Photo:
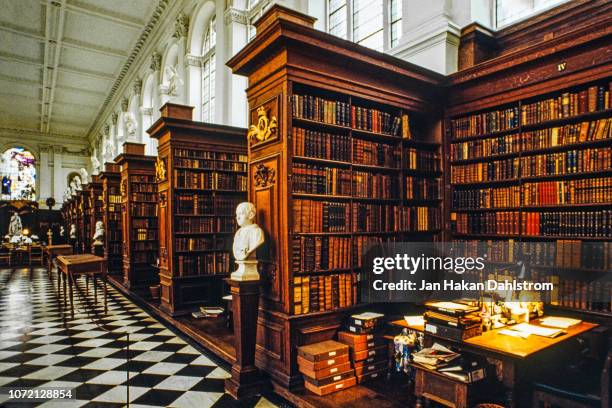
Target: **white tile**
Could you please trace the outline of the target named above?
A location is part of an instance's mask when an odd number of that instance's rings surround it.
[[[0,360],[3,360],[9,358],[18,354],[20,354],[20,352],[16,351],[0,351]]]
[[[105,345],[106,344],[113,342],[113,340],[111,339],[90,339],[77,344],[74,346],[85,347],[100,347]]]
[[[37,407],[40,408],[78,408],[83,406],[89,403],[89,401],[85,400],[64,399],[66,400],[50,400]]]
[[[144,340],[152,336],[152,334],[146,333],[131,333],[130,331],[130,341],[134,341],[136,342]],[[123,341],[127,340],[127,336],[124,336],[117,339]]]
[[[127,402],[127,386],[117,386],[100,395],[93,399],[93,401],[98,402],[125,403]],[[149,388],[140,387],[136,387],[130,386],[129,390],[130,402],[135,400],[149,390]]]
[[[86,357],[91,357],[102,358],[122,350],[117,348],[97,347],[98,348],[93,348],[82,353],[77,356]]]
[[[187,346],[177,351],[177,353],[187,354],[200,355],[201,355],[201,353],[191,346],[187,345]]]
[[[206,378],[219,379],[223,379],[230,378],[230,374],[226,371],[219,367],[217,367],[206,376]]]
[[[134,320],[116,320],[118,321],[113,321],[108,323],[109,326],[128,326],[138,322]]]
[[[15,381],[15,378],[13,377],[0,377],[0,387],[11,382]]]
[[[49,322],[45,321],[47,322],[42,322],[32,325],[32,327],[41,328],[45,328],[58,326],[62,324],[61,322]]]
[[[29,343],[36,344],[50,344],[68,338],[68,336],[52,335],[48,335],[39,338],[35,338],[28,341]]]
[[[133,360],[140,361],[156,362],[160,362],[164,360],[175,353],[170,352],[166,352],[150,350],[143,353],[139,355],[134,357]]]
[[[120,327],[111,331],[113,333],[134,333],[145,328],[142,326],[136,326],[130,325],[132,326],[126,326]],[[131,341],[131,337],[130,335],[130,339]]]
[[[158,389],[172,390],[179,391],[187,391],[202,380],[198,377],[188,376],[172,375],[153,387],[153,388]]]
[[[277,408],[277,406],[265,398],[264,397],[260,397],[260,399],[255,406],[255,408]]]
[[[84,331],[80,333],[75,334],[71,337],[78,338],[94,338],[102,336],[106,334],[107,334],[107,332],[99,330],[87,330],[89,331]]]
[[[58,378],[68,374],[73,371],[77,370],[77,367],[50,366],[26,375],[22,377],[26,379],[50,380],[54,380]]]
[[[197,358],[189,364],[194,365],[214,366],[217,367],[217,364],[216,364],[207,357],[203,355],[202,355],[198,357]]]
[[[1,350],[13,347],[13,346],[21,344],[21,342],[15,341],[6,341],[2,340],[4,341],[0,341],[0,350]]]
[[[27,362],[28,365],[34,365],[49,366],[56,365],[62,362],[73,357],[69,355],[55,354],[48,354]]]
[[[39,354],[51,354],[56,353],[60,351],[69,347],[68,345],[47,344],[30,350],[29,349],[28,353]]]
[[[176,336],[166,341],[166,343],[171,344],[187,344],[185,341],[180,338]]]
[[[183,368],[187,366],[186,364],[173,363],[165,362],[160,362],[147,369],[142,373],[149,374],[172,375],[179,371]]]
[[[122,384],[127,380],[127,376],[125,371],[120,371],[110,370],[112,371],[107,371],[102,374],[87,381],[87,383],[95,384],[116,385]],[[135,372],[130,372],[129,375],[131,379],[139,373]]]
[[[82,368],[86,369],[103,370],[111,370],[127,362],[125,359],[109,358],[101,358],[97,360],[88,364]]]
[[[175,408],[204,408],[213,406],[215,403],[223,394],[222,393],[202,392],[188,391],[171,403],[170,407]]]
[[[156,335],[167,336],[175,336],[175,334],[169,330],[167,329],[165,329],[157,333],[156,334]]]
[[[41,335],[50,335],[58,332],[63,330],[63,328],[44,328],[32,332],[29,334],[38,336]]]
[[[96,329],[98,328],[98,325],[90,323],[86,323],[70,327],[70,329],[75,330],[82,330],[84,331]]]
[[[163,344],[163,343],[159,342],[141,341],[140,341],[130,345],[130,349],[135,350],[142,350],[144,351],[151,350]]]

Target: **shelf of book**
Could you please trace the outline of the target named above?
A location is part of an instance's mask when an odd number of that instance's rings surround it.
[[[102,221],[103,215],[102,184],[99,175],[92,175],[91,180],[87,185],[86,193],[88,202],[87,209],[87,214],[85,215],[89,217],[88,227],[89,226],[88,236],[90,240],[90,252],[94,252],[93,243],[93,237],[95,230],[96,221]]]
[[[441,226],[441,183],[433,183],[441,177],[441,168],[425,168],[431,163],[441,164],[441,113],[436,107],[434,92],[438,79],[429,72],[415,72],[413,66],[401,66],[403,74],[390,70],[380,55],[313,29],[311,18],[276,6],[258,21],[258,34],[251,43],[228,62],[234,73],[249,76],[249,166],[249,199],[257,207],[257,221],[270,238],[261,262],[262,290],[258,320],[256,363],[270,374],[275,382],[289,389],[302,383],[296,362],[297,346],[332,338],[348,314],[362,306],[358,295],[357,278],[364,249],[370,244],[403,240],[407,237],[426,240],[439,239]],[[345,62],[352,58],[359,68]],[[412,195],[405,194],[409,183]]]
[[[448,180],[452,186],[449,194],[451,229],[451,237],[456,240],[489,240],[537,243],[541,241],[553,245],[553,253],[561,253],[569,241],[575,245],[608,245],[612,240],[612,213],[609,209],[612,198],[612,81],[608,77],[593,82],[573,84],[568,89],[544,94],[476,113],[456,113],[448,119],[447,141],[450,155]],[[553,265],[536,265],[534,269],[547,272],[558,278],[561,287],[572,281],[563,276],[565,272],[580,270],[585,281],[603,269],[569,266],[557,262]],[[571,303],[562,298],[564,308],[580,312],[593,311],[590,291],[581,295],[580,302]],[[609,316],[612,312],[609,304],[599,312]]]
[[[100,178],[102,182],[103,210],[103,218],[105,234],[104,239],[104,256],[107,261],[109,275],[123,275],[123,239],[121,214],[122,212],[122,199],[120,190],[121,172],[121,166],[115,163],[104,163],[104,171],[100,173]]]
[[[234,234],[238,227],[235,221],[235,211],[238,204],[247,200],[247,178],[246,129],[180,120],[191,117],[192,107],[173,104],[168,104],[161,108],[162,116],[149,130],[150,136],[159,140],[156,178],[158,183],[160,206],[159,228],[160,246],[160,259],[161,309],[174,316],[189,313],[201,306],[219,306],[223,295],[227,292],[224,281],[235,268],[231,248]]]
[[[123,248],[123,284],[127,289],[132,289],[156,284],[159,280],[155,266],[158,261],[158,234],[157,187],[155,177],[155,157],[145,155],[145,145],[126,141],[123,146],[123,152],[115,158],[115,162],[121,169],[119,191],[121,198],[121,220]]]
[[[76,201],[76,210],[75,208],[76,216],[77,238],[77,246],[79,253],[90,253],[91,233],[90,235],[91,229],[90,223],[91,219],[90,214],[88,194],[87,184],[83,184],[81,190],[77,191],[75,199]]]

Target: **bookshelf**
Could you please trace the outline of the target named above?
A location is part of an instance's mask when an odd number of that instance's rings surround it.
[[[104,257],[107,259],[108,271],[110,275],[121,276],[123,272],[122,258],[123,242],[121,213],[122,215],[122,206],[120,188],[121,172],[120,165],[108,162],[104,164],[104,171],[99,175],[102,182],[103,210],[103,218],[105,233]]]
[[[535,279],[548,280],[558,283],[560,296],[551,296],[546,299],[550,305],[574,312],[612,316],[612,303],[601,300],[603,291],[612,292],[612,284],[606,280],[596,281],[612,267],[610,255],[612,250],[612,122],[612,77],[605,75],[597,79],[566,84],[555,90],[517,99],[509,103],[473,112],[458,111],[448,116],[447,140],[449,149],[450,217],[453,238],[476,245],[477,239],[489,249],[511,241],[513,245],[529,244],[529,256],[535,256],[533,274]],[[502,270],[514,261],[510,253],[497,259],[500,263],[496,265]]]
[[[88,183],[86,191],[88,203],[86,216],[89,218],[88,224],[89,228],[88,235],[90,244],[90,250],[93,254],[94,249],[92,244],[93,242],[93,237],[95,230],[95,225],[97,221],[103,221],[103,208],[102,185],[99,175],[91,175],[92,180]]]
[[[441,188],[441,112],[434,102],[442,77],[407,63],[388,60],[386,56],[313,29],[311,18],[276,5],[256,23],[257,35],[248,45],[228,62],[234,73],[250,77],[247,95],[249,102],[249,200],[257,207],[257,223],[267,232],[269,241],[266,255],[261,257],[262,294],[258,319],[257,365],[270,374],[276,385],[291,389],[301,384],[296,355],[298,346],[332,338],[348,314],[364,306],[359,300],[357,278],[363,252],[370,243],[441,239],[443,198]]]
[[[193,107],[168,103],[161,108],[161,117],[149,130],[150,136],[159,139],[158,149],[157,174],[160,204],[159,230],[160,244],[160,260],[161,310],[174,316],[191,312],[201,305],[220,305],[222,296],[227,293],[224,281],[235,268],[231,251],[233,236],[238,227],[235,221],[235,207],[247,199],[246,129],[191,121]]]
[[[88,184],[83,184],[81,190],[77,191],[76,196],[76,206],[75,210],[76,214],[77,237],[77,245],[79,253],[90,253],[90,245],[91,241],[90,236],[90,214],[88,194]]]
[[[155,179],[155,157],[144,155],[145,144],[125,142],[123,146],[123,152],[115,158],[115,163],[121,167],[120,189],[121,201],[123,253],[123,285],[129,289],[137,288],[155,284],[158,280],[157,272],[154,267],[158,261],[158,223],[157,200],[157,187]]]

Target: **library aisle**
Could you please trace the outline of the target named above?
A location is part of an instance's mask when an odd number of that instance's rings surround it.
[[[108,313],[103,315],[102,290],[98,290],[98,303],[93,305],[94,297],[91,283],[87,294],[84,280],[78,280],[75,298],[75,314],[73,320],[56,292],[55,275],[50,279],[45,268],[0,269],[0,387],[25,388],[45,387],[71,389],[78,399],[6,404],[6,396],[0,397],[0,406],[5,407],[125,407],[127,400],[127,372],[129,372],[129,406],[133,408],[142,407],[253,407],[264,408],[277,406],[264,397],[238,404],[224,393],[224,379],[229,376],[226,367],[221,367],[209,356],[197,350],[164,326],[145,311],[127,299],[109,285]],[[130,333],[130,362],[126,360],[126,333]]]

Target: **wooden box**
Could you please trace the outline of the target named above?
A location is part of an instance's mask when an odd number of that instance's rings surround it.
[[[357,383],[361,383],[378,378],[379,378],[384,376],[386,372],[386,368],[384,368],[378,370],[366,373],[362,375],[358,375],[356,376],[357,380]]]
[[[351,364],[348,360],[348,356],[344,356],[344,362],[317,370],[312,370],[302,365],[299,366],[299,371],[306,377],[316,380],[335,375],[345,372],[351,369]]]
[[[349,354],[343,354],[343,355],[333,358],[316,362],[309,361],[299,356],[297,358],[298,365],[301,372],[303,373],[303,370],[316,371],[326,368],[339,365],[345,363],[349,361]]]
[[[348,332],[338,332],[338,338],[339,342],[343,343],[348,345],[351,351],[355,352],[367,350],[380,346],[385,344],[385,340],[380,337],[376,337],[372,334],[356,334]]]
[[[319,387],[346,380],[355,375],[354,370],[350,368],[350,364],[348,370],[329,376],[318,379],[312,378],[305,376],[305,382],[307,382],[314,386]]]
[[[387,345],[382,345],[372,349],[368,349],[361,351],[356,351],[352,352],[352,360],[356,362],[358,361],[365,360],[371,357],[383,356],[387,356]]]
[[[355,362],[354,366],[355,370],[355,374],[358,376],[362,376],[367,374],[386,369],[388,365],[388,360],[384,359],[375,360],[375,356],[360,362]],[[367,360],[372,360],[368,362]]]
[[[299,347],[298,350],[298,357],[311,362],[317,362],[332,359],[348,353],[349,347],[342,343],[331,340],[328,340],[321,342]]]
[[[350,377],[350,378],[326,385],[319,387],[313,385],[307,382],[304,384],[306,389],[320,396],[327,395],[331,393],[345,389],[354,386],[356,383],[356,378],[354,376]]]

